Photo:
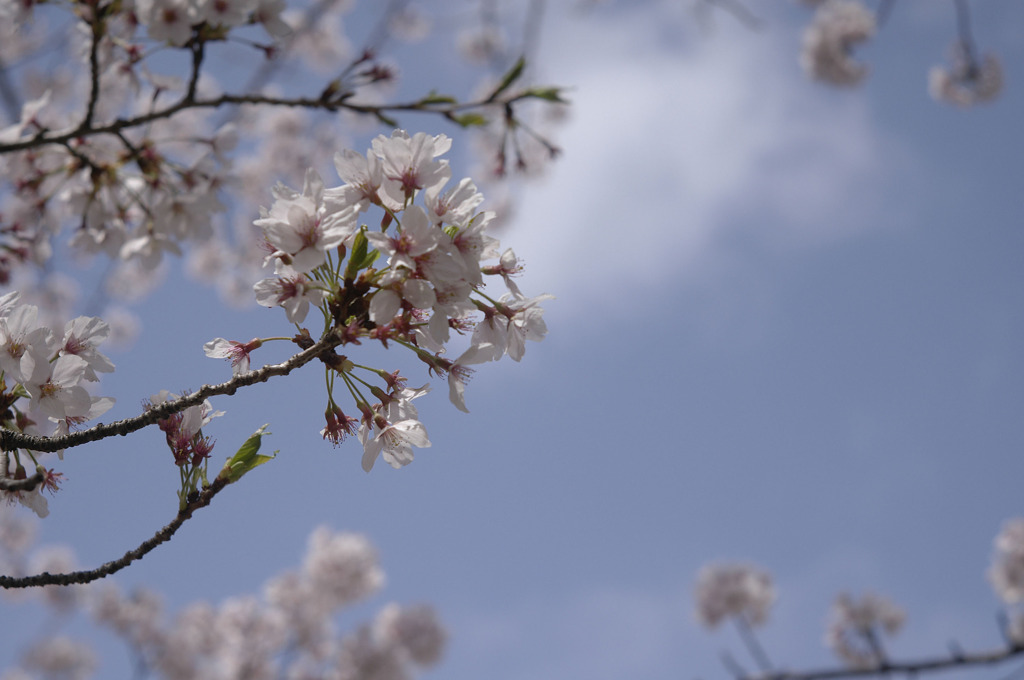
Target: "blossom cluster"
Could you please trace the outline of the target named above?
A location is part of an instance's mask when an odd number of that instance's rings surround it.
[[[852,50],[854,46],[872,37],[876,28],[874,14],[858,0],[828,0],[818,5],[812,22],[805,32],[800,63],[811,77],[835,85],[855,85],[863,79],[867,71],[866,67],[852,58]]]
[[[879,635],[883,632],[894,636],[902,627],[906,617],[904,611],[884,597],[868,592],[858,600],[842,592],[833,604],[825,637],[826,644],[850,667],[860,669],[877,668],[886,662]]]
[[[951,50],[950,67],[934,66],[929,73],[929,91],[936,100],[948,102],[963,107],[991,101],[997,97],[1003,86],[1003,72],[1001,63],[998,58],[991,54],[984,55],[979,61],[971,54],[971,48],[962,41],[956,41]]]
[[[1005,632],[1009,638],[1017,644],[1024,644],[1024,518],[1014,518],[1006,522],[994,542],[995,551],[993,562],[988,571],[987,576],[995,592],[1007,609]]]
[[[703,567],[698,575],[695,593],[697,617],[702,624],[712,629],[728,618],[734,617],[743,619],[746,624],[757,626],[765,623],[776,596],[775,588],[770,574],[747,564],[714,564]]]
[[[13,292],[0,298],[0,398],[5,409],[0,415],[0,426],[26,434],[42,434],[37,419],[44,418],[53,425],[52,435],[64,435],[79,425],[104,413],[114,405],[113,398],[92,396],[84,385],[100,380],[98,374],[114,371],[114,365],[97,347],[109,336],[110,326],[95,317],[79,317],[68,322],[60,334],[38,322],[38,307],[19,303],[19,293]],[[43,517],[48,513],[48,503],[41,493],[43,489],[56,490],[61,474],[40,466],[33,451],[4,452],[0,475],[6,479],[23,479],[30,475],[25,466],[25,458],[32,460],[32,467],[44,473],[44,483],[28,491],[0,491],[8,502],[18,501]]]
[[[387,348],[393,343],[414,353],[432,373],[447,377],[450,401],[465,412],[464,388],[474,365],[507,357],[521,361],[527,340],[541,341],[547,332],[540,303],[552,296],[525,297],[514,280],[522,271],[522,265],[512,249],[500,250],[498,240],[486,233],[495,213],[477,211],[484,198],[468,177],[446,190],[451,173],[448,161],[438,158],[451,148],[450,138],[396,130],[392,135],[376,137],[366,155],[349,150],[335,154],[335,166],[343,184],[327,188],[315,169],[308,170],[301,191],[280,184],[273,189],[274,203],[254,222],[261,230],[266,254],[265,263],[275,272],[254,285],[257,303],[267,307],[280,307],[301,332],[292,340],[304,349],[313,345],[313,335],[302,326],[312,308],[319,309],[324,336],[335,333],[341,346],[377,341]],[[355,434],[364,447],[362,466],[369,471],[379,456],[396,468],[411,462],[414,449],[431,445],[413,402],[430,387],[408,388],[402,375],[360,365],[334,351],[322,359],[328,371],[328,399],[322,436],[337,444]],[[257,338],[245,343],[216,338],[205,345],[207,356],[231,359],[235,376],[249,370],[250,354],[270,339]],[[346,414],[337,403],[332,387],[340,378],[361,417]],[[453,332],[469,336],[468,347],[452,360],[444,356]],[[382,212],[378,228],[372,228],[359,221],[371,208]],[[488,294],[487,279],[500,279],[507,291],[500,295]],[[380,384],[371,384],[360,373]]]
[[[853,58],[853,51],[860,44],[872,38],[878,29],[879,18],[860,0],[803,0],[805,4],[815,9],[814,17],[804,33],[800,63],[809,76],[816,80],[838,86],[854,86],[863,81],[868,71],[867,66]],[[1003,86],[1003,72],[1001,62],[993,54],[986,54],[979,59],[976,55],[962,16],[958,16],[960,36],[954,43],[949,66],[935,66],[929,72],[927,82],[929,92],[935,100],[965,107],[991,101],[997,97]]]
[[[102,0],[79,12],[77,5],[0,0],[0,62],[7,65],[0,115],[0,285],[55,285],[61,277],[54,268],[38,271],[60,251],[61,235],[76,258],[109,257],[114,264],[105,275],[105,293],[120,303],[133,303],[153,289],[166,273],[165,255],[186,255],[189,274],[218,287],[223,298],[232,303],[251,303],[251,284],[259,275],[249,206],[260,199],[253,194],[282,176],[297,177],[311,164],[322,164],[341,143],[339,132],[361,118],[387,119],[388,104],[367,104],[385,98],[399,73],[373,45],[356,51],[346,37],[342,17],[353,3],[339,2],[304,10],[286,7],[285,0]],[[469,110],[449,97],[429,95],[413,108],[445,116],[467,127],[503,132],[503,144],[529,128],[508,102],[483,97]],[[412,7],[391,3],[379,10],[389,33],[400,39],[419,38],[429,23]],[[300,97],[276,94],[294,85],[266,80],[296,65],[308,72],[330,73],[323,86]],[[232,81],[261,83],[250,91],[237,91],[217,81],[218,67],[229,69]],[[35,68],[44,49],[60,68]],[[533,101],[560,102],[552,90],[539,90]],[[55,20],[66,10],[69,20]],[[241,100],[255,105],[236,107]]]
[[[181,607],[173,617],[168,615],[159,593],[142,587],[126,595],[114,584],[68,587],[47,587],[38,592],[50,607],[62,613],[86,612],[99,629],[110,631],[128,645],[140,666],[154,677],[172,680],[203,678],[313,678],[407,680],[440,661],[448,635],[431,607],[424,605],[402,606],[391,602],[380,609],[372,620],[345,634],[337,630],[337,614],[379,592],[385,581],[373,546],[364,536],[319,528],[311,534],[301,568],[276,575],[265,584],[260,595],[236,596],[218,604],[200,601]],[[99,662],[92,646],[58,632],[36,641],[22,653],[18,666],[3,677],[91,677]],[[29,555],[32,540],[29,522],[0,508],[0,564],[6,574],[41,569],[65,572],[74,568],[74,556],[67,549],[38,549]]]

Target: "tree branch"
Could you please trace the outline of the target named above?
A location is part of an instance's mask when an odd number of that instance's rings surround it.
[[[183,524],[197,510],[210,504],[214,496],[229,483],[226,479],[218,477],[212,484],[201,491],[198,498],[179,511],[173,520],[136,548],[125,553],[121,558],[108,562],[93,570],[72,572],[63,574],[52,574],[48,572],[24,577],[16,577],[0,575],[0,587],[8,589],[34,587],[50,585],[62,585],[83,584],[98,580],[117,572],[143,557],[159,545],[169,540]]]
[[[192,99],[186,97],[162,109],[128,118],[120,118],[111,123],[95,127],[79,128],[48,134],[44,131],[30,138],[0,145],[0,154],[8,153],[51,144],[65,144],[74,139],[104,134],[115,134],[122,130],[138,127],[159,119],[169,118],[182,110],[202,108],[217,108],[227,105],[241,105],[245,104],[317,109],[332,111],[343,109],[362,115],[372,115],[380,118],[390,112],[425,112],[450,117],[456,112],[497,105],[508,105],[532,95],[515,95],[506,100],[496,101],[479,100],[474,102],[441,104],[425,103],[422,99],[408,102],[380,105],[354,103],[344,99],[332,99],[303,97],[287,98],[258,94],[237,95],[226,94],[210,99]]]
[[[270,365],[235,377],[228,381],[215,385],[205,385],[195,392],[156,406],[135,417],[105,425],[101,423],[91,428],[57,437],[28,435],[0,427],[0,450],[7,451],[21,448],[43,452],[52,452],[117,435],[124,436],[190,407],[201,403],[210,396],[234,394],[238,388],[268,381],[273,376],[285,375],[317,358],[323,353],[341,344],[342,335],[332,328],[320,341],[282,363]]]
[[[885,663],[884,665],[864,668],[853,668],[843,667],[811,670],[807,671],[778,671],[765,673],[744,675],[740,680],[832,680],[840,678],[860,678],[884,674],[899,674],[910,676],[917,674],[959,668],[984,666],[998,664],[1024,654],[1024,643],[1008,643],[1005,648],[972,653],[965,653],[958,650],[949,657],[944,657]]]

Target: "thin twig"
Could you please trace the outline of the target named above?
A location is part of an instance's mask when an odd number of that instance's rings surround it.
[[[94,5],[90,22],[91,36],[89,57],[90,79],[90,91],[85,114],[79,128],[83,130],[88,129],[92,124],[99,98],[100,89],[99,46],[103,36],[103,19],[97,15],[101,11]]]
[[[887,662],[884,667],[854,668],[843,667],[819,669],[804,671],[779,671],[768,673],[745,675],[741,680],[832,680],[840,678],[860,678],[879,675],[883,671],[892,674],[903,674],[908,675],[959,668],[982,666],[998,664],[1024,654],[1024,644],[1014,643],[1000,649],[971,653],[956,653],[948,657],[940,657],[907,661],[897,661]]]
[[[968,4],[965,0],[954,0],[957,22],[959,40],[964,58],[967,60],[968,73],[974,73],[977,69],[977,65],[976,52],[971,28],[970,11]]]
[[[125,553],[121,558],[106,563],[96,569],[59,574],[44,573],[23,577],[0,576],[0,587],[9,589],[35,587],[51,585],[62,585],[83,584],[98,580],[117,572],[143,557],[161,544],[168,541],[184,523],[189,519],[195,511],[210,504],[214,496],[228,484],[227,479],[217,478],[210,486],[203,489],[198,498],[179,511],[173,520],[154,535],[136,548]]]
[[[896,0],[882,0],[876,13],[876,22],[879,27],[884,26],[891,14],[891,12],[896,3]]]
[[[296,108],[321,109],[331,111],[345,109],[358,114],[380,116],[392,112],[418,112],[439,114],[448,117],[457,112],[499,104],[511,104],[527,97],[521,94],[499,102],[481,100],[463,103],[425,105],[420,99],[402,103],[379,105],[354,103],[346,99],[325,101],[322,97],[307,97],[285,98],[253,93],[245,95],[226,94],[210,99],[190,99],[186,97],[162,109],[128,118],[119,119],[106,125],[84,129],[76,129],[48,134],[44,131],[34,137],[0,145],[0,154],[53,144],[65,144],[73,139],[105,134],[113,134],[122,130],[141,126],[156,120],[168,118],[183,110],[199,108],[217,108],[227,105],[260,105]]]
[[[746,616],[740,615],[733,618],[742,639],[749,652],[763,673],[769,673],[773,671],[773,666],[764,649],[759,642]]]

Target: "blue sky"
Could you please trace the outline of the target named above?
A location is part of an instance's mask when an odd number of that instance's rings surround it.
[[[839,590],[880,592],[907,608],[909,624],[891,646],[893,657],[941,653],[951,639],[968,648],[997,646],[996,601],[983,576],[1002,520],[1021,515],[1024,294],[1024,139],[1021,132],[1024,5],[975,2],[975,37],[1006,65],[1006,91],[994,105],[964,112],[931,102],[924,83],[928,67],[943,58],[953,35],[952,3],[899,3],[878,38],[863,51],[873,73],[858,91],[835,91],[806,81],[796,62],[804,12],[772,3],[764,29],[753,33],[720,14],[708,31],[671,3],[612,4],[581,15],[549,7],[537,57],[539,80],[572,86],[570,118],[557,135],[565,155],[517,195],[515,219],[501,238],[526,260],[523,292],[556,294],[546,306],[549,338],[529,346],[524,361],[481,366],[466,392],[470,416],[451,408],[443,388],[418,403],[434,444],[405,469],[362,472],[358,444],[334,450],[319,438],[324,403],[318,370],[214,403],[229,414],[210,428],[223,456],[265,421],[281,454],[203,510],[171,541],[119,576],[118,583],[158,586],[171,606],[255,591],[274,573],[297,564],[309,532],[320,524],[367,533],[379,548],[389,586],[347,623],[389,601],[434,603],[452,634],[448,657],[429,678],[722,678],[721,650],[744,653],[730,629],[707,634],[693,620],[691,591],[699,566],[715,560],[751,560],[775,574],[780,598],[761,639],[778,665],[805,668],[831,662],[821,640],[828,607]],[[158,431],[68,453],[66,490],[53,500],[41,539],[73,545],[83,565],[97,565],[135,545],[172,517],[176,476]],[[177,390],[227,378],[228,366],[203,357],[201,344],[216,336],[245,339],[288,332],[279,310],[224,310],[210,291],[190,282],[162,288],[141,310],[145,328],[134,351],[120,355],[102,393],[118,396],[118,418],[162,387]],[[440,72],[436,62],[405,67],[407,87]],[[454,133],[435,120],[403,120],[408,130]],[[469,172],[464,141],[456,137],[455,177]],[[381,367],[393,367],[390,355],[373,353]],[[9,660],[12,640],[5,634],[0,653]]]

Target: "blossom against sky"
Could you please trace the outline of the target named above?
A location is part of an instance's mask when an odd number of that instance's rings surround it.
[[[997,643],[996,601],[986,577],[994,538],[1007,518],[1021,515],[1022,285],[1021,131],[1022,82],[1010,68],[1004,96],[988,107],[964,112],[933,103],[927,92],[928,67],[946,58],[952,18],[907,1],[862,51],[872,68],[862,90],[836,92],[806,81],[798,63],[802,10],[750,33],[717,14],[715,31],[704,36],[688,16],[656,3],[635,11],[615,6],[569,17],[550,10],[538,54],[545,80],[573,86],[571,115],[558,140],[565,154],[517,200],[517,215],[502,237],[525,261],[524,295],[556,294],[546,305],[549,336],[514,366],[488,365],[466,386],[467,417],[442,398],[416,401],[433,443],[400,471],[381,465],[364,475],[357,443],[336,450],[321,438],[318,376],[263,386],[214,406],[228,412],[208,429],[227,450],[270,419],[269,448],[282,451],[155,553],[124,574],[122,584],[157,583],[175,603],[253,592],[272,574],[296,564],[311,530],[320,524],[367,533],[379,549],[389,599],[433,602],[450,633],[450,650],[435,676],[451,678],[720,678],[719,651],[740,648],[735,634],[703,631],[694,618],[693,585],[701,565],[722,560],[755,563],[773,574],[777,598],[761,638],[772,658],[789,666],[819,665],[831,659],[821,640],[836,593],[882,592],[908,614],[892,653],[910,657],[943,650],[951,638],[970,648]],[[70,484],[58,500],[67,508],[90,507],[88,518],[52,505],[42,540],[75,544],[83,564],[99,564],[168,520],[175,480],[153,462],[166,454],[157,435],[68,458]],[[230,365],[204,357],[201,346],[215,336],[245,341],[281,319],[277,310],[229,311],[198,305],[206,289],[186,283],[153,299],[140,343],[150,351],[112,357],[119,370],[104,380],[104,394],[146,395],[229,377]],[[1018,5],[976,11],[976,30],[1008,64],[1024,63]],[[107,464],[133,483],[111,485]],[[111,489],[98,505],[95,488]]]

